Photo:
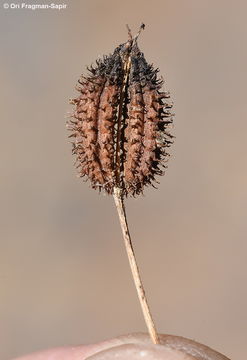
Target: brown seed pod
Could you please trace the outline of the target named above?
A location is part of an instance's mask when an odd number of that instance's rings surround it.
[[[158,70],[147,63],[137,44],[137,36],[133,38],[129,30],[129,40],[116,48],[113,54],[96,61],[96,67],[89,67],[89,75],[81,77],[77,89],[80,93],[79,97],[72,99],[71,103],[75,105],[75,110],[71,115],[71,119],[68,123],[68,127],[73,133],[69,136],[74,139],[73,144],[73,152],[76,156],[76,163],[80,176],[90,180],[93,188],[106,191],[109,195],[113,193],[114,187],[121,188],[123,196],[141,194],[144,186],[156,182],[156,175],[163,175],[162,167],[164,167],[169,155],[166,150],[172,144],[172,136],[167,129],[172,122],[172,115],[170,111],[172,104],[163,101],[169,97],[169,93],[161,90],[164,81],[157,77]]]
[[[128,27],[129,40],[117,47],[112,55],[106,56],[96,62],[96,67],[90,67],[88,76],[82,76],[77,87],[80,95],[70,101],[76,107],[67,126],[73,132],[70,136],[73,140],[73,152],[76,156],[76,163],[80,176],[90,180],[92,187],[113,195],[119,218],[129,262],[145,321],[151,338],[154,344],[159,344],[160,340],[149,308],[136,260],[127,222],[124,200],[124,196],[130,195],[134,196],[143,192],[144,186],[156,182],[156,176],[165,173],[161,170],[168,158],[167,148],[172,144],[172,136],[167,129],[172,122],[171,104],[163,99],[169,98],[169,93],[162,91],[163,80],[157,77],[158,70],[147,63],[137,44],[137,39],[144,26],[143,23],[137,35],[133,38]]]

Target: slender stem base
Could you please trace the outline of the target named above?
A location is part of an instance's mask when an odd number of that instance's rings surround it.
[[[132,244],[127,222],[126,214],[123,199],[120,188],[115,187],[113,196],[117,209],[122,230],[123,236],[128,257],[133,277],[135,285],[138,295],[139,299],[142,309],[145,321],[151,338],[154,344],[158,344],[160,343],[158,335],[150,311],[147,301],[143,285],[141,280],[139,271],[135,257],[134,250]]]

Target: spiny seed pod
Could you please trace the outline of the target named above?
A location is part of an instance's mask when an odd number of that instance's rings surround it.
[[[73,152],[76,156],[76,162],[80,176],[90,180],[92,187],[113,195],[119,218],[130,266],[146,324],[151,338],[154,344],[159,344],[160,340],[149,308],[136,260],[127,222],[124,200],[124,196],[130,195],[134,196],[143,192],[144,186],[156,182],[155,176],[164,174],[161,168],[168,159],[167,148],[172,144],[172,136],[167,129],[172,122],[171,104],[164,99],[169,98],[169,93],[162,91],[163,80],[157,77],[158,70],[147,63],[137,44],[137,39],[145,24],[142,24],[137,35],[133,38],[130,30],[128,27],[129,40],[116,48],[113,54],[96,61],[96,67],[90,66],[88,76],[81,76],[77,89],[81,95],[70,101],[76,107],[71,115],[71,119],[68,123],[68,128],[73,132],[70,136],[73,140]]]
[[[172,122],[171,104],[165,100],[170,97],[168,92],[162,91],[163,80],[158,78],[157,74],[159,70],[148,64],[143,54],[139,49],[137,43],[137,36],[133,38],[129,29],[129,40],[116,48],[113,54],[96,61],[96,67],[90,66],[88,75],[80,77],[78,89],[80,95],[76,98],[69,101],[76,106],[67,127],[73,132],[69,137],[74,138],[72,151],[76,156],[76,163],[80,176],[90,180],[94,189],[105,190],[108,194],[112,194],[115,187],[120,188],[123,196],[141,194],[144,186],[156,182],[155,175],[163,175],[162,167],[166,168],[165,164],[169,155],[166,150],[172,144],[172,136],[167,129]]]

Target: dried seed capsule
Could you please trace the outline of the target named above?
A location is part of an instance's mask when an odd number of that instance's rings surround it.
[[[85,177],[90,180],[93,188],[104,189],[108,194],[112,194],[114,187],[120,187],[124,195],[134,195],[142,193],[145,185],[155,183],[155,176],[164,174],[160,167],[165,165],[168,156],[166,149],[172,142],[172,137],[167,130],[172,121],[170,110],[171,104],[162,102],[164,98],[169,98],[169,93],[160,91],[164,81],[157,78],[158,70],[148,64],[137,46],[137,36],[133,39],[129,31],[129,40],[116,48],[113,54],[109,56],[104,56],[102,60],[96,61],[96,67],[91,67],[89,75],[78,80],[80,85],[77,89],[80,93],[79,97],[72,99],[71,103],[75,105],[75,110],[72,115],[73,119],[68,122],[68,127],[72,132],[71,136],[74,140],[73,145],[73,152],[76,156],[76,162],[80,176]]]

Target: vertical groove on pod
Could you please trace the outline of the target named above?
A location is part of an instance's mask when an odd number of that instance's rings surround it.
[[[117,124],[116,138],[115,161],[115,167],[116,185],[124,187],[122,172],[124,165],[124,133],[123,135],[126,119],[122,116],[125,114],[127,98],[127,89],[129,74],[131,63],[129,51],[130,47],[131,49],[132,42],[130,41],[125,45],[126,49],[122,56],[123,78],[122,85],[121,85],[119,101],[118,107]]]

